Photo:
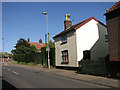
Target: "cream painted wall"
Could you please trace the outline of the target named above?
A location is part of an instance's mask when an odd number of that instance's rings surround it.
[[[76,31],[76,36],[77,50],[77,60],[80,61],[82,60],[83,56],[83,51],[86,50],[90,50],[92,47],[96,42],[99,38],[99,33],[97,25],[99,23],[97,22],[93,19],[78,29]]]
[[[56,66],[63,66],[74,67],[78,67],[77,55],[77,51],[76,48],[77,50],[76,45],[76,32],[74,31],[70,31],[72,32],[69,32],[65,35],[67,35],[67,43],[61,45],[62,41],[61,43],[61,36],[55,38],[55,54],[56,52],[55,56],[56,62]],[[62,53],[60,52],[64,50],[68,50],[68,54],[69,62],[68,64],[61,64],[62,60],[62,55],[61,57]]]

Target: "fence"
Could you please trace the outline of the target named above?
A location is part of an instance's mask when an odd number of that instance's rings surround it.
[[[105,60],[82,60],[81,62],[80,60],[81,70],[84,74],[85,73],[89,74],[102,75],[107,75],[107,71],[106,64]]]
[[[110,61],[108,62],[107,63],[107,73],[112,77],[116,77],[116,76],[120,77],[120,76],[117,75],[120,74],[120,61]]]

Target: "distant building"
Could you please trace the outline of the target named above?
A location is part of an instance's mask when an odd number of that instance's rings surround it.
[[[66,14],[66,20],[64,22],[64,31],[60,32],[60,33],[53,37],[55,41],[55,54],[56,66],[74,67],[79,67],[79,61],[83,60],[100,60],[100,58],[105,58],[108,54],[109,53],[108,48],[107,30],[106,26],[95,18],[93,17],[91,17],[85,20],[74,25],[72,25],[72,21],[70,19],[70,14]]]
[[[42,47],[45,47],[45,43],[42,43],[42,39],[39,40],[39,42],[30,42],[30,38],[28,38],[28,41],[30,45],[34,45],[38,51],[39,52],[40,52]]]
[[[120,61],[120,1],[117,2],[112,6],[113,7],[106,11],[108,12],[105,13],[106,17],[106,20],[108,32],[109,47],[110,55],[110,61]]]
[[[1,51],[0,54],[1,59],[0,60],[2,59],[2,63],[4,59],[4,63],[5,62],[9,60],[9,61],[13,61],[12,60],[9,54],[10,53],[4,52],[4,57],[3,54]],[[2,56],[2,57],[1,58],[1,56]]]

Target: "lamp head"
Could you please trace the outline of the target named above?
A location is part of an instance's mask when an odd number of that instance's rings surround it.
[[[47,12],[44,12],[41,14],[46,15],[47,15]]]

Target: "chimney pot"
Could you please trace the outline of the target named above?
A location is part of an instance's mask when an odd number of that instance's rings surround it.
[[[68,20],[68,17],[66,13],[65,16],[66,20]]]
[[[30,42],[30,38],[28,38],[28,42]]]
[[[67,15],[68,19],[69,21],[70,19],[70,14]]]
[[[41,40],[40,38],[39,43],[42,44],[42,39]]]
[[[107,7],[106,12],[108,12],[108,8]]]

